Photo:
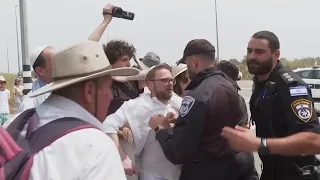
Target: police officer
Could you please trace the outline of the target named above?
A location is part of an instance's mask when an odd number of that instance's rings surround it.
[[[311,131],[319,133],[319,123],[317,115],[315,111],[314,104],[309,87],[302,80],[297,74],[284,67],[279,60],[280,52],[280,44],[278,38],[274,33],[267,31],[261,31],[254,34],[248,43],[247,52],[247,61],[248,71],[254,75],[254,89],[250,101],[250,106],[252,118],[256,125],[256,135],[261,138],[261,143],[258,152],[263,164],[263,169],[261,177],[262,180],[281,180],[288,179],[292,180],[319,179],[315,168],[319,163],[314,155],[306,156],[279,156],[269,154],[268,143],[267,138],[283,137],[300,132],[306,132]]]
[[[219,71],[215,70],[215,48],[211,43],[203,39],[196,39],[189,42],[184,51],[183,58],[178,62],[187,64],[189,74],[192,80],[186,89],[189,91],[184,98],[180,109],[179,116],[173,128],[167,128],[163,129],[164,118],[160,116],[154,116],[149,120],[150,127],[156,131],[156,138],[160,144],[167,159],[175,164],[182,164],[182,168],[180,180],[213,180],[236,180],[239,176],[239,166],[236,161],[235,154],[229,147],[226,140],[220,136],[221,130],[224,126],[234,127],[240,120],[240,114],[239,97],[233,85],[226,79],[226,75]]]

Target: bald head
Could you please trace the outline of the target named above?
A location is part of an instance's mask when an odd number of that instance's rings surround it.
[[[49,46],[42,51],[35,61],[33,65],[33,68],[36,73],[40,78],[43,81],[47,83],[51,83],[52,81],[52,76],[53,70],[52,72],[53,66],[53,57],[55,53],[55,49],[53,47]]]

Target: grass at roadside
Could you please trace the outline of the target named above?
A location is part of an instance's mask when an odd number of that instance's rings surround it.
[[[8,89],[10,91],[11,97],[9,101],[10,112],[11,114],[15,114],[16,112],[17,107],[16,106],[14,102],[13,95],[13,88],[14,80],[17,76],[16,74],[0,73],[0,75],[4,77],[6,80],[6,89]]]

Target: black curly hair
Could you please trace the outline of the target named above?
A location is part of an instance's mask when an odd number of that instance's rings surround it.
[[[130,45],[127,41],[121,40],[113,40],[109,42],[108,42],[106,46],[104,43],[103,48],[105,53],[110,63],[113,64],[122,56],[128,56],[130,60],[136,53],[136,49],[131,43]]]
[[[225,60],[221,60],[218,64],[216,68],[224,73],[232,79],[236,81],[238,77],[239,73],[239,70],[236,65],[232,63],[229,61]]]

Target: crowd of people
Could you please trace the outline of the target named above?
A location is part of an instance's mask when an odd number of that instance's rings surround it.
[[[113,5],[109,4],[104,9],[103,21],[85,41],[57,52],[53,46],[43,46],[35,48],[30,57],[30,62],[37,76],[30,93],[23,97],[20,79],[16,81],[14,91],[20,110],[6,130],[10,137],[0,129],[1,136],[0,147],[1,166],[0,170],[7,167],[6,171],[0,171],[0,178],[40,180],[49,179],[73,179],[160,180],[258,180],[304,180],[308,179],[319,180],[318,161],[314,155],[319,152],[319,122],[315,111],[310,89],[296,74],[282,66],[279,60],[280,52],[280,44],[276,35],[269,31],[259,31],[250,38],[247,49],[247,63],[249,72],[255,75],[253,92],[250,102],[251,117],[249,119],[244,98],[238,93],[241,89],[237,82],[240,69],[228,61],[216,61],[215,47],[206,39],[192,39],[185,47],[182,58],[175,64],[169,65],[154,52],[149,52],[142,58],[135,58],[136,48],[125,40],[114,40],[102,45],[98,43],[111,21]],[[260,177],[255,168],[253,152],[258,151],[263,164],[262,173]],[[0,99],[7,99],[11,95],[5,88],[5,79],[0,76]],[[1,125],[9,112],[3,111],[0,103],[0,115]],[[249,129],[252,122],[256,124],[256,137],[250,134]],[[134,64],[129,63],[134,58]]]

